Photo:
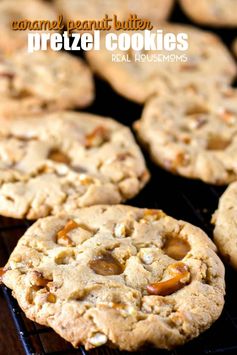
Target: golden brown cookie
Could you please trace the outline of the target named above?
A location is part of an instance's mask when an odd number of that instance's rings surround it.
[[[27,37],[28,31],[21,30],[17,31],[12,30],[12,25],[11,27],[13,21],[22,20],[26,19],[31,21],[48,20],[50,21],[57,20],[57,13],[51,4],[40,0],[0,0],[0,34],[1,32],[0,41],[0,53],[2,52],[8,54],[14,52],[16,52],[20,49],[26,46],[27,42]]]
[[[195,22],[206,25],[217,27],[237,27],[237,4],[236,0],[200,0],[196,1],[190,0],[180,0],[180,3],[185,13]]]
[[[65,15],[68,19],[79,20],[98,20],[103,19],[106,14],[110,17],[116,14],[119,20],[126,20],[130,14],[135,14],[139,17],[145,18],[157,23],[158,21],[162,21],[168,18],[174,3],[174,0],[121,0],[92,0],[88,1],[80,0],[55,0],[56,6],[59,12]]]
[[[115,204],[133,197],[138,193],[149,179],[149,175],[141,152],[128,128],[111,119],[90,114],[74,112],[58,112],[50,114],[25,118],[9,119],[0,117],[0,215],[18,218],[36,219],[44,216],[57,214],[63,211],[71,213],[79,207],[93,205],[102,203]]]
[[[227,86],[222,87],[205,85],[206,87],[198,85],[187,86],[181,87],[179,91],[175,90],[171,90],[165,94],[158,96],[152,98],[145,106],[141,119],[135,123],[135,128],[140,139],[148,149],[154,161],[164,168],[174,173],[190,178],[200,179],[208,183],[220,185],[229,183],[237,179],[237,168],[236,164],[237,154],[237,108],[236,104],[237,100],[237,90]]]
[[[27,317],[43,325],[50,326],[64,338],[75,346],[84,345],[88,350],[105,344],[123,350],[133,351],[146,346],[170,349],[192,339],[208,328],[221,314],[224,302],[224,267],[215,252],[216,248],[210,239],[198,228],[188,223],[176,220],[157,210],[148,210],[118,205],[116,206],[96,206],[77,210],[73,215],[43,218],[37,221],[20,240],[2,272],[2,282],[12,290],[14,296]]]
[[[171,24],[167,24],[160,27],[164,34],[171,33],[176,35],[183,33],[188,34],[188,39],[189,49],[184,51],[178,50],[169,51],[165,50],[118,51],[120,50],[110,51],[102,48],[100,51],[87,51],[87,58],[93,70],[106,80],[120,94],[131,100],[139,103],[143,103],[151,96],[156,93],[163,91],[163,86],[167,86],[167,81],[172,81],[178,91],[181,86],[195,83],[200,80],[203,80],[203,85],[212,82],[231,83],[236,75],[236,65],[228,50],[216,35],[190,26]],[[113,56],[119,55],[120,62],[113,60]],[[158,27],[153,29],[152,33],[157,34]],[[105,42],[102,34],[101,45]],[[130,36],[134,33],[129,32]]]
[[[8,57],[4,56],[0,57],[0,113],[9,116],[16,114],[27,115],[39,112],[43,110],[55,110],[67,108],[82,107],[88,106],[92,101],[94,97],[94,85],[91,71],[82,59],[72,56],[66,52],[42,51],[31,53],[27,53],[26,48]]]

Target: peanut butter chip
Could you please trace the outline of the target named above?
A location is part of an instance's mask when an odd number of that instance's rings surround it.
[[[58,163],[70,164],[70,160],[69,157],[62,152],[58,150],[52,150],[49,152],[48,159],[49,159],[54,161]]]
[[[71,220],[67,222],[67,223],[62,230],[61,230],[57,233],[57,237],[56,239],[58,244],[64,245],[67,246],[75,246],[75,245],[71,239],[69,238],[67,234],[72,230],[78,228],[79,226],[75,221]]]
[[[171,294],[179,290],[184,287],[184,286],[190,282],[190,273],[188,267],[188,266],[181,262],[180,262],[173,264],[168,267],[170,273],[175,276],[170,279],[156,283],[151,284],[147,286],[147,292],[151,295],[155,295],[166,296]]]
[[[176,260],[180,260],[183,259],[190,250],[191,248],[188,242],[180,238],[172,237],[166,237],[165,243],[163,249],[166,254],[170,257]]]
[[[119,262],[111,255],[111,254],[107,253],[99,256],[89,262],[89,265],[92,270],[97,274],[105,276],[114,275],[118,275],[122,273],[123,269]]]

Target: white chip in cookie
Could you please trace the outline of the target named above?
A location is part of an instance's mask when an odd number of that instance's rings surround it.
[[[59,213],[63,211],[71,213],[79,207],[102,203],[113,204],[126,200],[135,196],[145,184],[149,177],[143,157],[129,129],[111,119],[83,113],[69,112],[58,112],[56,113],[26,118],[8,119],[0,118],[0,214],[18,218],[36,219],[40,217]]]
[[[134,351],[147,345],[169,349],[182,344],[197,336],[209,327],[221,314],[224,302],[224,267],[215,252],[216,247],[204,232],[188,223],[176,220],[157,210],[148,210],[119,205],[115,206],[95,206],[78,210],[72,215],[39,219],[22,237],[1,274],[3,283],[10,288],[27,317],[43,325],[50,326],[64,338],[75,346],[84,345],[88,350],[102,345],[114,346],[122,350]],[[118,224],[124,224],[125,236],[114,232]]]

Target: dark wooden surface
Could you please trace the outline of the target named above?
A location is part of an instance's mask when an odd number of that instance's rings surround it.
[[[0,355],[24,355],[24,353],[20,342],[16,333],[16,331],[9,312],[6,302],[3,297],[2,290],[0,290]],[[0,243],[0,247],[1,249],[1,245]]]

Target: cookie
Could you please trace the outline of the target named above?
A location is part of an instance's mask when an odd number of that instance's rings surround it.
[[[206,81],[211,82],[215,81],[228,83],[232,81],[236,74],[236,65],[233,59],[218,37],[210,33],[189,26],[179,25],[167,24],[161,26],[165,33],[171,32],[175,34],[184,33],[188,34],[189,47],[188,51],[144,51],[135,52],[131,50],[127,51],[110,51],[103,49],[99,51],[89,51],[86,55],[93,70],[103,78],[108,81],[115,91],[129,99],[139,103],[144,103],[154,93],[162,91],[161,84],[166,85],[166,80],[172,80],[179,90],[180,85],[194,83],[201,78],[203,79],[203,85],[206,85]],[[123,61],[117,62],[112,60],[113,55],[120,55],[120,59],[128,56],[129,61]],[[179,59],[175,60],[173,56],[186,56],[183,61]],[[161,59],[165,56],[171,56],[169,60]],[[140,59],[142,54],[146,58]],[[152,56],[159,59],[152,60]],[[105,40],[101,39],[101,45]],[[157,28],[153,30],[156,33]]]
[[[184,343],[195,337],[208,328],[220,316],[224,302],[224,267],[215,252],[216,247],[203,231],[188,223],[174,219],[157,210],[149,210],[118,205],[114,206],[96,206],[80,209],[72,215],[48,217],[37,221],[20,240],[2,272],[2,281],[10,289],[28,318],[41,324],[51,327],[64,338],[76,347],[82,344],[87,350],[104,344],[124,350],[134,351],[145,346],[152,346],[169,349]]]
[[[224,193],[220,198],[218,208],[213,217],[212,221],[215,225],[214,232],[214,241],[224,259],[237,270],[237,239],[236,216],[237,210],[236,206],[237,186],[237,182],[232,182],[234,183],[230,184]]]
[[[20,107],[20,114],[29,114],[43,110],[52,110],[79,107],[86,107],[91,103],[94,97],[94,85],[91,71],[89,69],[82,59],[74,57],[64,52],[42,51],[29,53],[24,49],[9,57],[0,57],[0,92],[1,96],[0,103],[0,110],[3,112],[9,109],[9,115]],[[8,106],[8,100],[12,101],[13,105]],[[3,103],[6,99],[6,104]]]
[[[0,215],[20,218],[35,219],[49,215],[54,215],[63,211],[71,213],[77,208],[101,203],[114,204],[134,197],[146,183],[149,177],[142,154],[128,128],[111,119],[84,113],[70,112],[57,112],[51,114],[25,118],[10,119],[0,117]]]
[[[135,14],[139,17],[145,18],[157,23],[158,21],[162,21],[168,18],[174,3],[174,0],[140,0],[139,2],[136,0],[122,0],[124,1],[116,0],[93,0],[89,1],[79,0],[54,0],[59,12],[63,14],[69,19],[84,21],[87,20],[99,20],[103,19],[106,14],[110,17],[116,14],[119,20],[126,20],[130,14]]]
[[[115,13],[119,18],[123,18],[125,11],[125,1],[115,0],[93,0],[89,1],[79,0],[66,0],[68,1],[60,0],[55,0],[55,4],[57,9],[59,13],[64,15],[68,20],[72,20],[76,21],[77,20],[81,21],[92,20],[102,20],[106,15],[111,16]]]
[[[146,104],[140,120],[135,123],[135,128],[138,135],[141,140],[148,149],[154,161],[161,166],[169,171],[189,178],[200,179],[205,182],[218,185],[227,184],[237,179],[237,168],[236,164],[237,154],[237,133],[236,129],[237,121],[237,91],[227,86],[223,87],[210,87],[206,83],[206,87],[194,86],[183,87],[178,91],[171,91],[170,93],[154,97]]]
[[[126,8],[127,12],[127,18],[130,13],[135,14],[142,18],[149,19],[154,25],[160,22],[168,19],[169,17],[174,4],[174,0],[139,0],[141,1],[133,0],[127,0]]]
[[[45,105],[39,98],[31,97],[22,97],[20,98],[6,97],[2,96],[4,97],[0,97],[0,116],[10,118],[14,118],[18,116],[23,116],[39,115],[47,111],[47,109]],[[56,110],[56,107],[54,107],[54,110]]]
[[[189,18],[195,22],[199,24],[212,26],[215,27],[237,27],[237,2],[234,0],[200,0],[196,1],[190,0],[180,0],[180,5],[181,3],[182,8]]]
[[[0,34],[1,32],[0,41],[0,52],[7,53],[17,52],[21,48],[25,47],[27,43],[27,35],[28,31],[16,31],[12,30],[11,25],[13,21],[22,20],[27,19],[32,21],[41,20],[51,20],[49,21],[57,20],[57,14],[52,5],[41,0],[0,0]]]

